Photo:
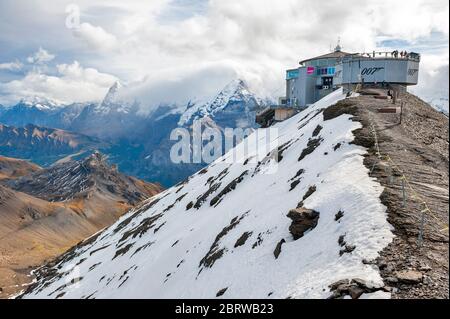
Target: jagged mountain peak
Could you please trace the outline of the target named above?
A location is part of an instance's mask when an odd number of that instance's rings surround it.
[[[249,91],[249,89],[247,83],[243,80],[238,78],[231,81],[226,85],[222,91],[223,92],[234,92],[234,94],[245,93]]]
[[[220,93],[216,96],[214,100],[210,103],[209,108],[211,110],[218,108],[223,107],[227,101],[242,100],[246,101],[251,98],[254,98],[254,94],[250,91],[247,85],[243,80],[239,79],[235,79],[228,83]]]
[[[116,100],[118,93],[122,86],[119,81],[116,81],[109,89],[105,97],[102,102],[102,104],[110,104],[114,102],[116,102]]]
[[[246,117],[247,114],[251,111],[250,108],[254,108],[258,106],[258,98],[249,89],[246,83],[241,79],[235,79],[231,81],[224,87],[211,99],[205,102],[198,102],[194,104],[189,104],[189,106],[181,116],[178,124],[181,126],[190,124],[195,120],[206,117],[214,118],[216,114],[226,111],[228,107],[241,103],[240,116]],[[249,108],[248,104],[252,104]]]
[[[123,86],[119,81],[116,81],[108,90],[103,100],[94,107],[94,112],[99,114],[106,115],[112,112],[119,113],[129,113],[132,106],[128,103],[124,101],[119,100],[119,95],[121,90]]]

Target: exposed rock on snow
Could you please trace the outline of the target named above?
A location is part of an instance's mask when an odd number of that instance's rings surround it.
[[[302,152],[298,159],[298,161],[300,161],[306,157],[308,155],[314,152],[315,149],[319,146],[322,141],[322,139],[320,138],[313,138],[308,141],[307,146]]]
[[[201,261],[199,266],[203,267],[212,267],[216,260],[222,257],[222,256],[226,248],[219,248],[219,241],[228,234],[229,230],[230,231],[238,225],[240,221],[244,218],[247,212],[240,217],[236,217],[231,220],[229,225],[223,228],[221,232],[217,235],[214,241],[205,257],[203,257]]]
[[[285,239],[282,239],[277,245],[274,251],[274,255],[276,260],[279,256],[281,252],[281,248],[284,243],[286,242]]]
[[[353,299],[358,299],[364,294],[371,294],[378,291],[387,291],[384,287],[377,286],[367,282],[364,280],[357,278],[350,280],[346,279],[338,281],[329,286],[330,290],[331,290],[332,294],[328,299],[341,299],[349,296]]]
[[[289,228],[289,230],[293,236],[294,240],[301,238],[306,232],[316,227],[319,219],[319,213],[313,210],[304,208],[298,208],[290,211],[287,215],[292,221],[292,223]]]
[[[228,288],[224,288],[222,289],[217,292],[216,297],[219,297],[225,294],[225,293]]]
[[[244,232],[241,237],[237,240],[234,246],[234,248],[245,245],[245,244],[249,237],[251,237],[252,233],[253,232]]]
[[[297,208],[302,208],[304,205],[304,201],[310,197],[316,190],[317,189],[315,185],[311,185],[313,186],[310,186],[304,195],[301,202],[298,203]]]
[[[340,210],[335,216],[335,221],[339,221],[344,215],[344,212]]]

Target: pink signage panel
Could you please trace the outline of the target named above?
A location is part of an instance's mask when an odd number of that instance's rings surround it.
[[[311,66],[307,67],[307,73],[308,75],[313,74],[314,74],[315,68]]]

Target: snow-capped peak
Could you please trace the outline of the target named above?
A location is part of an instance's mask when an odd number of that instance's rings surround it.
[[[214,114],[226,108],[230,103],[237,102],[242,102],[246,103],[253,99],[257,104],[257,99],[253,93],[248,88],[248,87],[244,81],[240,79],[235,79],[230,82],[212,99],[206,102],[201,102],[189,106],[181,116],[178,124],[181,126],[185,125],[196,119],[202,118],[206,116],[214,116]]]
[[[110,104],[116,101],[117,97],[119,91],[122,86],[117,80],[109,89],[105,97],[102,102],[102,104]]]
[[[119,113],[129,113],[130,106],[127,102],[119,101],[118,96],[123,85],[119,82],[117,80],[109,89],[102,102],[97,105],[95,109],[95,113],[108,114],[113,110]]]
[[[238,79],[230,82],[215,98],[209,105],[209,110],[211,111],[216,109],[225,107],[228,102],[237,100],[241,100],[246,101],[249,99],[254,97],[252,93],[249,90],[246,84],[243,80]]]

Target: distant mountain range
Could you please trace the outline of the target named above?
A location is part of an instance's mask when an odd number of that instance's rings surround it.
[[[164,104],[159,106],[149,113],[141,112],[139,104],[121,101],[118,97],[122,86],[117,82],[111,87],[103,100],[99,103],[60,105],[50,101],[39,100],[35,101],[23,101],[9,108],[0,107],[0,123],[5,124],[0,134],[0,153],[9,156],[29,159],[45,167],[66,156],[85,155],[97,148],[108,156],[110,162],[118,164],[121,170],[127,173],[149,181],[158,181],[168,187],[187,177],[206,164],[172,164],[169,154],[171,147],[175,142],[170,140],[170,132],[179,126],[190,129],[194,120],[203,119],[208,125],[222,129],[227,127],[256,128],[255,117],[256,111],[271,102],[259,98],[251,92],[243,80],[234,80],[227,85],[211,99],[194,99],[185,105]],[[41,139],[32,131],[46,132]],[[22,145],[14,148],[10,145]]]
[[[56,161],[68,156],[83,155],[97,149],[105,148],[108,144],[100,141],[99,139],[76,133],[63,130],[37,126],[33,124],[28,124],[23,127],[17,127],[0,124],[0,154],[10,157],[20,158],[32,161],[40,165],[45,166],[51,165]]]

